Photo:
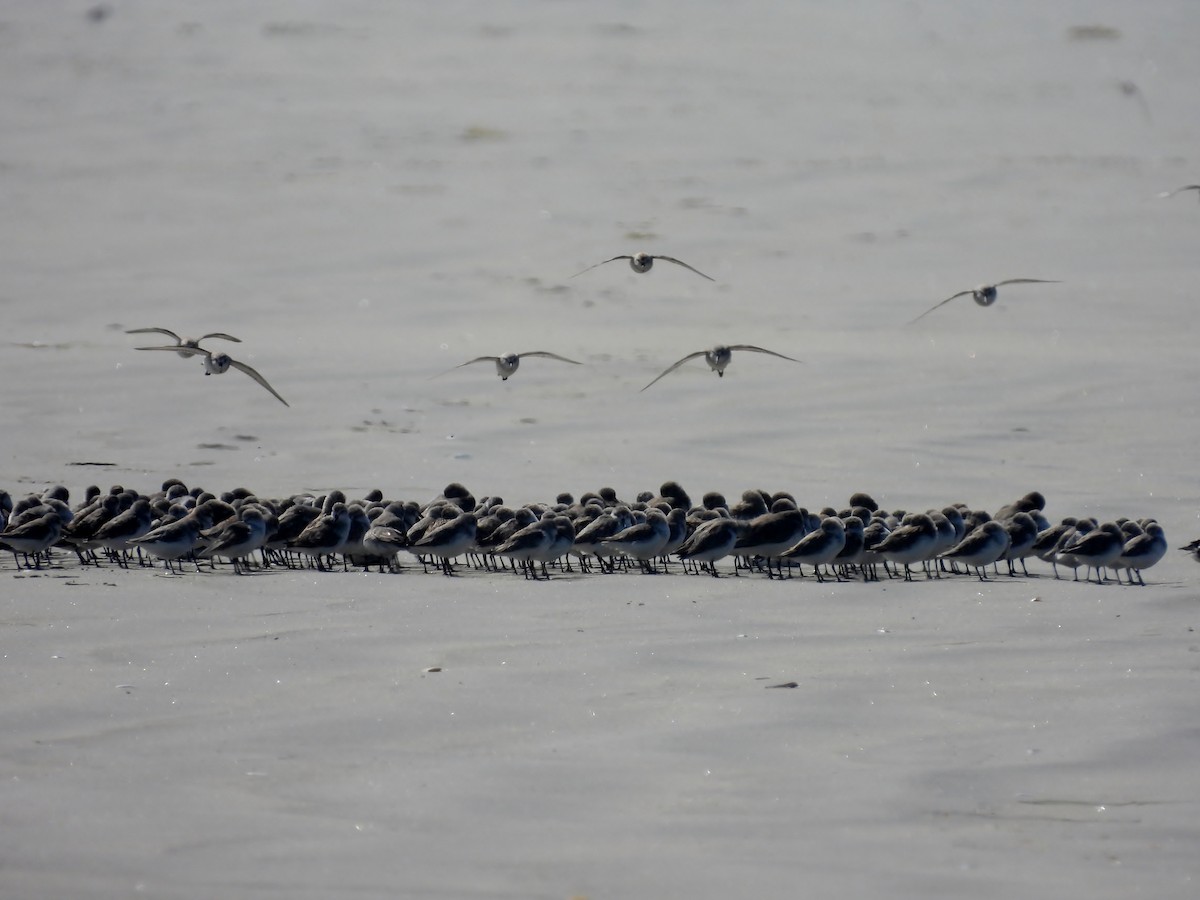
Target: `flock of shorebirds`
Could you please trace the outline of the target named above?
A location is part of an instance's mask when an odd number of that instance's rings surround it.
[[[128,329],[129,334],[158,333],[171,338],[173,344],[135,348],[146,351],[170,351],[184,358],[203,357],[205,375],[221,374],[233,368],[249,376],[286,406],[290,406],[260,373],[247,364],[234,359],[227,352],[216,353],[200,346],[200,342],[210,338],[240,343],[240,339],[229,334],[220,332],[209,333],[195,339],[182,337],[169,329],[158,327]],[[722,378],[734,351],[746,351],[769,355],[792,362],[802,361],[778,352],[749,344],[720,344],[713,347],[692,352],[673,363],[640,390],[644,391],[691,360],[703,357],[709,368]],[[1021,277],[1006,279],[956,292],[923,312],[907,323],[911,325],[943,306],[959,298],[969,296],[980,306],[989,307],[997,301],[999,288],[1019,284],[1055,284],[1060,282],[1050,279]],[[480,356],[431,377],[436,378],[463,367],[488,361],[494,365],[498,376],[505,381],[516,373],[523,358],[544,358],[574,365],[583,363],[549,351],[508,352],[497,356]],[[571,279],[611,262],[626,261],[636,274],[650,273],[656,261],[669,262],[710,281],[716,280],[688,263],[672,256],[637,252],[614,256],[575,273]],[[1177,189],[1161,193],[1164,198],[1195,190],[1200,197],[1200,185],[1186,185]]]
[[[183,337],[171,330],[159,327],[127,329],[128,334],[159,333],[172,339],[172,344],[135,348],[144,351],[169,351],[185,358],[203,357],[205,375],[222,374],[232,367],[248,375],[286,406],[287,402],[257,370],[225,353],[216,353],[200,346],[200,342],[209,339],[218,339],[240,343],[240,339],[224,332],[209,333],[195,339]],[[749,344],[722,344],[691,352],[670,365],[640,390],[645,390],[693,359],[703,358],[711,370],[721,378],[732,359],[733,351],[755,352],[798,363],[802,361],[778,352]],[[495,356],[479,356],[431,377],[436,378],[463,367],[488,361],[494,365],[498,376],[505,381],[516,373],[523,358],[543,358],[580,366],[580,362],[549,351],[543,351],[510,352]],[[961,297],[970,296],[981,306],[989,306],[996,302],[999,288],[1007,285],[1039,283],[1059,283],[1053,280],[1033,278],[1012,278],[958,292],[934,305],[909,323],[915,322],[942,306]],[[610,258],[576,273],[572,278],[613,261],[627,261],[635,273],[644,274],[650,272],[655,262],[660,260],[672,263],[710,281],[716,280],[685,262],[674,257],[640,252]]]
[[[743,570],[783,578],[811,566],[817,579],[878,578],[881,567],[888,576],[910,579],[917,564],[929,578],[966,570],[983,580],[1003,562],[1011,576],[1031,557],[1071,569],[1103,583],[1109,569],[1132,582],[1164,556],[1168,546],[1161,526],[1151,518],[1100,523],[1088,518],[1067,518],[1053,525],[1043,516],[1044,498],[1036,491],[992,514],[958,504],[922,512],[882,511],[866,494],[854,494],[847,509],[809,513],[789,494],[749,490],[734,504],[711,492],[696,507],[674,481],[623,504],[612,489],[512,509],[495,497],[478,501],[457,483],[429,503],[386,501],[378,491],[352,503],[340,492],[267,501],[242,488],[218,497],[171,480],[149,497],[116,486],[106,494],[89,487],[85,501],[73,509],[62,486],[14,502],[0,490],[0,546],[11,551],[18,569],[52,564],[52,548],[69,547],[83,565],[108,561],[123,567],[157,558],[173,573],[190,562],[227,560],[239,575],[258,567],[310,565],[320,569],[377,566],[394,572],[402,552],[451,576],[456,558],[486,569],[512,568],[529,578],[550,577],[550,567],[572,572],[572,557],[581,570],[658,572],[677,558],[685,571],[718,574],[716,562],[732,556],[734,575]],[[162,327],[130,328],[129,334],[161,333],[173,343],[135,349],[172,352],[183,358],[202,357],[206,375],[240,370],[286,406],[288,402],[252,366],[199,345],[207,339],[240,343],[239,337],[216,331],[192,340]],[[701,358],[721,377],[736,351],[755,352],[794,362],[801,360],[751,344],[728,344],[689,353],[673,363],[641,389],[645,390],[693,359]],[[994,305],[1001,286],[1058,283],[1041,278],[1010,278],[952,294],[911,320],[910,325],[958,298],[969,296],[982,307]],[[490,361],[503,381],[516,373],[523,358],[544,358],[575,365],[582,363],[546,350],[476,357],[454,368]],[[712,277],[678,258],[641,252],[610,257],[573,275],[625,260],[636,274],[648,274],[656,261],[668,262],[713,282]],[[1200,540],[1183,547],[1200,561]],[[1163,196],[1200,190],[1200,185],[1186,185]]]
[[[686,573],[720,575],[717,562],[733,558],[726,571],[780,578],[805,575],[806,565],[817,580],[912,578],[915,570],[930,578],[966,573],[987,581],[988,572],[1029,575],[1025,562],[1032,557],[1051,564],[1056,579],[1062,566],[1087,579],[1145,584],[1141,573],[1161,560],[1169,548],[1162,527],[1152,519],[1111,521],[1070,517],[1053,524],[1044,517],[1045,498],[1035,490],[991,513],[959,503],[922,512],[885,511],[866,493],[853,494],[845,508],[808,512],[790,493],[747,489],[735,503],[712,491],[695,504],[676,481],[623,502],[613,488],[513,508],[497,497],[477,498],[456,482],[427,503],[386,499],[378,489],[355,501],[340,491],[264,500],[243,487],[217,496],[171,478],[150,496],[116,485],[106,493],[93,485],[73,508],[62,485],[17,499],[0,490],[0,546],[12,553],[17,570],[61,566],[73,556],[81,566],[154,566],[157,559],[172,574],[227,564],[238,575],[276,567],[399,571],[402,553],[449,576],[468,569],[520,572],[527,579],[551,578],[551,572],[668,572],[673,564]],[[1200,560],[1199,540],[1184,548]]]

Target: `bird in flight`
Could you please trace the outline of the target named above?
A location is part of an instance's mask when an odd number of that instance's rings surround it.
[[[234,359],[227,354],[223,353],[214,354],[210,351],[203,348],[189,347],[182,345],[174,346],[140,347],[137,350],[172,351],[184,356],[204,356],[205,375],[222,374],[232,367],[246,374],[268,391],[286,406],[291,406],[275,390],[260,373],[248,365]]]
[[[704,357],[710,369],[716,372],[719,377],[723,377],[724,371],[731,361],[732,351],[749,351],[766,354],[790,361],[799,363],[803,361],[753,345],[739,344],[732,345],[717,345],[711,348],[694,352],[685,356],[670,366],[644,387],[640,391],[644,391],[655,383],[687,362],[695,358]]]
[[[670,262],[685,268],[710,281],[716,280],[701,272],[690,265],[674,257],[662,255],[654,255],[643,252],[639,252],[631,255],[619,255],[588,267],[572,276],[573,278],[599,266],[618,260],[628,260],[630,265],[634,272],[641,274],[651,271],[655,260],[662,260]]]
[[[240,338],[224,333],[209,333],[195,339],[183,337],[168,329],[157,327],[147,327],[126,330],[126,334],[157,333],[165,335],[175,340],[178,355],[183,358],[193,355],[182,351],[186,349],[200,349],[199,342],[210,338],[227,340],[233,342],[241,342]]]
[[[1058,281],[1032,278],[1016,278],[1001,281],[991,284],[984,284],[971,289],[961,291],[936,304],[912,320],[907,324],[912,324],[942,306],[960,297],[971,295],[978,305],[986,307],[992,305],[997,299],[997,289],[1002,286],[1014,284],[1039,283],[1059,283]]]
[[[521,359],[527,357],[533,357],[548,358],[576,365],[583,365],[581,363],[547,351],[534,351],[522,353],[507,353],[500,356],[481,356],[458,365],[433,377],[439,377],[454,369],[481,362],[491,362],[495,364],[497,375],[505,381],[515,373],[519,367]]]
[[[1186,185],[1177,189],[1160,193],[1159,196],[1163,198],[1168,198],[1187,191],[1192,190],[1197,191],[1198,198],[1200,198],[1200,184],[1194,184],[1192,185]]]

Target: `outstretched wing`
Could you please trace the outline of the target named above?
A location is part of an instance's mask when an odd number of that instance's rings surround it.
[[[209,351],[199,348],[188,347],[181,345],[172,345],[169,346],[138,347],[137,350],[166,351],[174,352],[190,356],[207,356]]]
[[[230,365],[245,373],[267,390],[281,402],[286,406],[290,406],[260,374],[253,368],[246,364],[230,358]]]
[[[225,333],[207,333],[196,339],[197,342],[205,340],[210,338],[221,339],[233,342],[241,342],[241,339]]]
[[[1057,281],[1031,278],[1016,278],[997,282],[993,287],[998,287],[1011,284],[1032,283],[1061,283]]]
[[[453,368],[459,368],[476,363],[483,362],[492,362],[494,363],[498,361],[498,357],[492,356],[481,356],[460,364]]]
[[[1168,198],[1190,190],[1196,190],[1200,197],[1200,184],[1194,185],[1186,185],[1171,191],[1163,192],[1158,195],[1161,197]]]
[[[707,351],[701,350],[690,354],[677,361],[640,390],[644,391],[668,374],[674,371],[686,362],[699,357],[704,357]]]
[[[178,343],[182,343],[181,337],[172,331],[164,328],[154,327],[139,328],[126,330],[126,334],[150,333],[156,333],[163,334],[172,338]]]
[[[613,261],[622,260],[629,260],[633,258],[631,255],[619,255],[588,267],[569,277],[573,278],[585,272]]]
[[[442,376],[459,368],[476,363],[488,361],[495,363],[499,357],[491,356],[481,356],[468,361],[429,377],[427,380],[432,380]]]
[[[532,357],[536,357],[549,358],[577,365],[583,365],[581,363],[547,351],[532,351],[518,354],[519,358]]]
[[[758,352],[770,355],[787,360],[795,362],[802,363],[803,361],[772,351],[757,346],[751,345],[736,344],[734,345],[729,345],[728,349],[733,350]]]
[[[680,260],[673,257],[655,255],[653,259],[667,261],[683,267],[711,281],[716,280],[688,264]]]
[[[909,322],[908,324],[912,324],[935,310],[957,298],[974,294],[973,290],[966,290],[959,292],[940,302]]]

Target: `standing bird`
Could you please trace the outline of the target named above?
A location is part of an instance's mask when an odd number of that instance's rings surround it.
[[[1011,536],[1002,523],[995,520],[989,520],[975,528],[953,547],[940,554],[940,558],[954,560],[974,568],[980,581],[986,581],[985,568],[1001,559],[1011,546]]]
[[[657,570],[651,561],[660,555],[669,542],[670,536],[670,527],[666,516],[658,509],[652,508],[646,512],[646,522],[632,525],[612,536],[602,539],[601,543],[614,552],[622,554],[639,562],[643,571],[649,574],[656,574]]]
[[[975,302],[980,306],[987,307],[995,303],[999,287],[1012,284],[1041,283],[1061,283],[1057,281],[1031,278],[1018,278],[1000,281],[993,284],[983,284],[971,289],[961,291],[936,304],[908,323],[912,324],[935,310],[957,298],[965,296],[972,296]]]
[[[202,348],[190,347],[182,345],[174,346],[139,347],[138,350],[172,351],[182,356],[204,356],[205,375],[222,374],[232,367],[248,375],[268,391],[286,406],[290,406],[266,380],[263,376],[250,366],[234,359],[227,354],[223,353],[214,354]]]
[[[901,525],[889,533],[880,541],[871,547],[878,557],[898,567],[903,564],[905,581],[912,581],[910,565],[914,563],[921,563],[925,571],[927,579],[932,577],[928,567],[928,561],[938,548],[938,537],[936,527],[930,516],[922,513],[916,513],[905,517]]]
[[[441,569],[446,576],[453,576],[453,571],[450,560],[470,550],[475,544],[477,533],[477,520],[472,514],[463,512],[431,529],[422,537],[413,544],[412,552],[419,555],[426,554],[439,558]]]
[[[649,272],[653,266],[655,260],[667,261],[683,267],[708,280],[715,281],[716,280],[684,262],[673,257],[662,255],[654,255],[643,252],[639,252],[631,255],[619,255],[588,267],[572,276],[573,278],[599,266],[618,260],[628,260],[631,268],[635,273],[642,274]]]
[[[738,536],[738,527],[735,521],[722,515],[700,525],[676,552],[676,556],[685,562],[689,560],[701,565],[708,564],[707,569],[713,577],[720,577],[714,562],[733,552]],[[735,566],[734,575],[738,574]]]
[[[838,516],[829,516],[821,521],[819,529],[806,535],[792,547],[781,554],[782,559],[801,564],[801,575],[803,563],[808,563],[814,567],[814,572],[819,582],[825,581],[819,567],[832,563],[845,547],[846,541],[845,523]],[[835,571],[835,576],[838,581],[842,580],[841,575]]]
[[[18,552],[24,555],[27,563],[31,555],[34,561],[34,568],[40,569],[43,557],[49,565],[49,550],[61,537],[64,523],[58,512],[51,510],[26,522],[18,524],[9,523],[9,527],[0,533],[0,547],[12,551],[18,570],[22,567],[17,557]]]
[[[661,379],[692,359],[703,357],[710,368],[722,378],[725,369],[731,361],[732,351],[749,351],[766,354],[790,361],[801,363],[802,361],[757,346],[744,344],[717,345],[709,349],[697,351],[687,355],[670,366],[644,387],[640,391],[645,390]]]
[[[1059,554],[1058,561],[1073,565],[1076,569],[1080,566],[1086,566],[1088,571],[1085,580],[1089,580],[1093,570],[1097,576],[1097,584],[1105,581],[1103,569],[1115,563],[1122,553],[1125,542],[1124,535],[1115,523],[1105,523],[1076,539],[1069,541]]]
[[[576,365],[583,364],[547,351],[533,351],[522,353],[507,353],[500,356],[481,356],[454,367],[461,368],[475,363],[491,361],[495,364],[497,374],[504,382],[515,373],[520,365],[520,360],[524,357],[532,357],[549,358]],[[451,369],[431,377],[436,378],[448,373]]]
[[[128,334],[149,333],[161,333],[175,340],[175,348],[178,355],[183,358],[188,358],[189,354],[183,351],[188,349],[199,350],[199,342],[210,338],[227,340],[233,342],[241,342],[240,338],[224,333],[209,333],[195,339],[183,337],[168,329],[156,327],[147,327],[143,328],[129,329],[124,332]]]
[[[1165,556],[1168,546],[1163,528],[1156,522],[1150,522],[1143,533],[1136,535],[1125,542],[1121,554],[1113,564],[1120,580],[1120,570],[1124,568],[1131,584],[1136,573],[1140,585],[1145,583],[1140,571],[1154,565]]]
[[[268,536],[268,520],[262,509],[251,506],[243,510],[240,518],[229,520],[214,527],[219,529],[211,543],[196,555],[207,558],[218,557],[229,559],[232,563],[235,574],[247,574],[248,565],[244,558],[265,546]]]

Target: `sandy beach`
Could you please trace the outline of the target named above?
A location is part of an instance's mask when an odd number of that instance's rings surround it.
[[[598,898],[755,896],[1191,898],[1197,890],[1200,566],[1179,548],[1200,536],[1192,307],[1200,217],[1195,191],[1160,196],[1199,180],[1194,3],[750,5],[537,2],[428,6],[376,2],[143,3],[0,4],[0,235],[1,487],[18,497],[66,484],[76,502],[90,483],[153,492],[169,477],[218,492],[244,486],[267,498],[336,489],[428,503],[451,480],[515,506],[612,486],[625,498],[674,478],[691,493],[788,490],[814,512],[866,490],[888,509],[997,508],[1034,489],[1047,496],[1047,517],[1156,518],[1173,548],[1141,587],[1057,580],[1042,562],[1025,578],[819,583],[813,578],[557,573],[546,583],[465,568],[449,579],[405,558],[401,574],[275,568],[238,578],[228,567],[173,576],[158,568],[81,567],[70,553],[32,573],[2,554],[0,896]],[[289,406],[237,370],[205,378],[201,359],[134,350],[161,338],[125,331],[152,326],[241,339],[205,342],[259,371]],[[680,357],[718,343],[756,345],[802,361],[736,351],[722,379],[696,359],[641,390]],[[507,381],[473,357],[547,350],[583,364],[528,358]],[[610,257],[640,251],[677,257],[716,280],[661,262],[642,275]],[[1002,286],[990,307],[950,295],[1013,277],[1058,282]]]

